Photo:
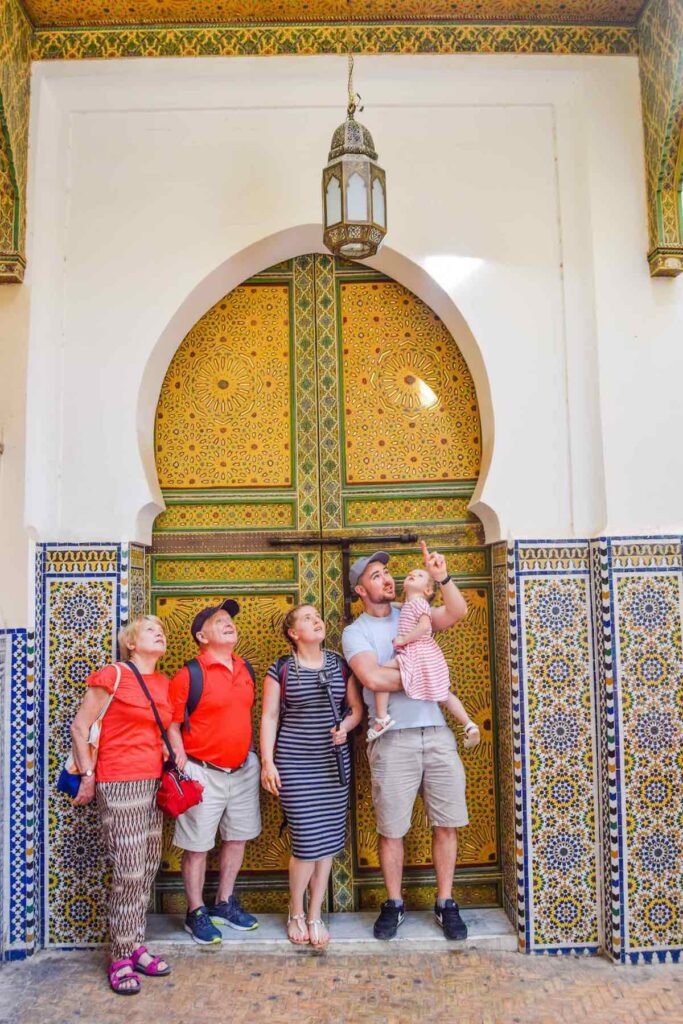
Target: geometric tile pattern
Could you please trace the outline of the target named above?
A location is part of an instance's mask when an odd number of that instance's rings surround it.
[[[567,25],[464,23],[451,21],[438,23],[406,22],[344,26],[332,24],[256,25],[190,25],[167,27],[154,26],[41,29],[33,33],[33,60],[171,56],[264,56],[282,54],[345,54],[349,49],[357,53],[530,53],[610,55],[637,54],[637,33],[634,27],[617,25]]]
[[[502,892],[504,908],[513,925],[517,928],[517,844],[516,840],[517,820],[516,808],[517,798],[521,802],[521,786],[517,789],[515,775],[514,736],[519,737],[519,704],[518,695],[513,705],[511,661],[510,619],[508,597],[510,585],[514,594],[514,574],[508,584],[508,546],[504,543],[493,545],[492,556],[493,613],[495,656],[495,703],[497,718],[501,861],[503,880]]]
[[[600,596],[598,681],[601,701],[603,820],[607,941],[610,954],[623,961],[679,959],[683,945],[683,655],[681,636],[683,567],[680,537],[605,539],[593,542],[594,593]]]
[[[639,24],[640,69],[648,192],[648,216],[650,243],[649,261],[652,275],[671,276],[683,272],[683,230],[680,195],[681,181],[681,143],[683,139],[683,5],[677,0],[650,0]]]
[[[1,874],[3,882],[0,911],[3,938],[2,959],[20,959],[33,952],[35,947],[35,725],[33,634],[23,629],[2,629],[0,633],[0,680],[6,713],[1,724],[9,746],[2,765],[3,794],[0,803],[4,812],[0,831],[8,830],[0,855],[3,859]]]
[[[145,559],[145,549],[141,545],[129,544],[128,549],[129,553],[128,580],[128,618],[132,619],[139,615],[148,612],[148,603],[149,597],[147,587],[147,577]]]
[[[70,744],[69,727],[83,695],[85,679],[92,671],[111,661],[116,656],[116,633],[122,620],[128,617],[130,552],[128,545],[39,544],[36,563],[36,643],[45,733],[41,771],[44,794],[45,820],[41,823],[44,876],[42,880],[42,943],[46,946],[68,947],[103,941],[106,935],[106,884],[108,869],[100,843],[97,815],[93,804],[76,809],[68,798],[56,791],[56,780]]]
[[[204,501],[200,503],[189,502],[185,500],[173,504],[169,503],[165,511],[158,516],[154,525],[155,533],[171,532],[178,533],[186,532],[262,530],[291,528],[295,526],[295,507],[291,500],[278,502],[271,499],[270,501],[222,500],[218,502]]]
[[[155,435],[156,465],[161,487],[182,489],[258,487],[290,487],[294,439],[290,406],[291,362],[290,283],[286,281],[241,285],[222,298],[198,320],[177,349],[166,372],[157,407]]]
[[[412,526],[418,523],[428,525],[437,522],[441,524],[453,522],[477,522],[476,518],[468,511],[469,497],[446,497],[442,495],[431,497],[418,498],[413,495],[405,498],[367,497],[356,500],[348,497],[344,504],[344,514],[345,524],[349,526],[378,525],[386,525],[388,521],[393,525],[403,525]]]
[[[193,584],[211,584],[225,588],[240,583],[257,582],[270,583],[278,581],[296,581],[297,573],[296,555],[281,556],[259,554],[249,557],[244,555],[220,557],[215,555],[193,558],[186,555],[177,558],[157,555],[154,561],[154,583],[159,585],[184,583]]]
[[[505,906],[518,925],[521,949],[531,953],[593,952],[602,947],[621,962],[678,960],[683,947],[681,853],[683,826],[683,705],[681,597],[683,566],[680,537],[633,538],[495,545],[492,555],[497,683],[502,858]],[[76,811],[54,791],[55,774],[68,747],[68,724],[79,701],[86,674],[113,656],[115,633],[125,608],[139,607],[145,583],[131,585],[133,574],[145,572],[144,550],[139,545],[37,545],[36,558],[36,637],[20,629],[2,632],[12,677],[9,707],[9,859],[3,866],[8,889],[3,906],[9,939],[4,957],[22,957],[39,945],[68,946],[94,943],[104,939],[106,866],[101,858],[97,825],[91,809]],[[300,586],[319,601],[319,554],[307,553]],[[595,870],[595,792],[600,794],[602,872]],[[347,902],[351,866],[342,860],[336,868],[338,900]],[[598,752],[593,749],[593,688],[598,701]],[[598,917],[604,917],[604,934],[598,934]],[[601,898],[596,877],[605,878]],[[372,904],[376,894],[362,891]]]
[[[296,405],[296,438],[297,460],[296,471],[298,504],[297,529],[302,530],[319,530],[320,484],[319,480],[316,375],[316,340],[314,284],[314,256],[305,255],[293,261],[292,295],[294,307],[293,325],[296,367],[296,377],[294,398]]]
[[[481,432],[477,399],[471,374],[462,355],[442,321],[421,300],[395,281],[341,279],[338,285],[338,305],[343,344],[343,373],[341,386],[344,480],[346,484],[378,484],[397,481],[402,483],[476,480],[479,473]]]
[[[593,689],[593,646],[588,541],[565,546],[558,544],[515,544],[516,613],[519,638],[518,659],[525,910],[525,948],[531,952],[594,952],[598,950],[598,892],[596,853],[596,826],[597,784],[595,768]]]
[[[337,306],[335,292],[334,261],[332,257],[317,255],[314,262],[315,282],[316,353],[318,368],[317,386],[319,407],[318,426],[320,441],[320,469],[321,525],[325,531],[334,531],[342,526],[341,476],[340,457],[341,449],[339,415],[340,411]]]

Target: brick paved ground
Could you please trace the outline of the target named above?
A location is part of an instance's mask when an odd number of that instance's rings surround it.
[[[570,959],[530,958],[517,954],[451,950],[432,955],[391,951],[384,955],[319,955],[312,952],[250,955],[174,949],[172,978],[144,980],[142,994],[125,1000],[109,992],[103,970],[105,962],[102,953],[39,954],[28,962],[4,965],[0,971],[0,1023],[5,1024],[189,1024],[258,1024],[351,1024],[368,1021],[384,1024],[437,1020],[453,1024],[683,1024],[683,965],[618,967],[600,959]]]

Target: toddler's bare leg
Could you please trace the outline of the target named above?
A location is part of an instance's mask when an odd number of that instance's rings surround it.
[[[387,716],[389,700],[389,692],[375,692],[375,716],[376,720],[382,720]]]
[[[447,709],[451,714],[463,727],[465,735],[464,744],[465,749],[470,749],[478,745],[480,741],[480,734],[477,724],[471,721],[462,703],[456,695],[450,692],[444,702]]]
[[[368,730],[367,737],[368,742],[375,740],[393,725],[394,721],[390,716],[388,712],[389,696],[389,692],[375,692],[375,715],[374,722]]]

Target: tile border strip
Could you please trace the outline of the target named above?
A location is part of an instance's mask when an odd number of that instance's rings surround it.
[[[374,54],[534,53],[600,55],[634,55],[638,53],[637,29],[633,26],[552,24],[548,25],[511,23],[461,23],[455,22],[355,23],[350,30],[343,24],[233,25],[181,26],[163,25],[36,29],[33,36],[32,60],[60,60],[145,57],[308,55],[313,54],[345,54],[350,47],[355,53]]]

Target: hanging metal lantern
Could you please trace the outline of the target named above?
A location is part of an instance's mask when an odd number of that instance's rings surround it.
[[[354,118],[357,107],[353,90],[353,58],[349,53],[349,100],[346,120],[333,134],[327,165],[323,170],[322,183],[324,243],[333,254],[356,260],[364,259],[376,253],[387,232],[385,171],[377,164],[377,155],[371,133]]]

